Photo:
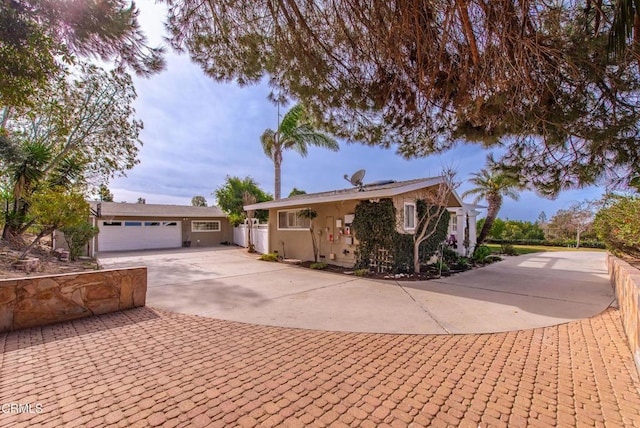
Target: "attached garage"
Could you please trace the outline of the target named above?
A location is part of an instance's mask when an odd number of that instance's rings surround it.
[[[115,251],[149,249],[176,248],[182,246],[182,230],[181,221],[123,221],[99,221],[100,236],[100,251]]]

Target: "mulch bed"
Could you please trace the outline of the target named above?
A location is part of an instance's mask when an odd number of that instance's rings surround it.
[[[57,254],[45,245],[34,248],[29,255],[30,258],[36,258],[40,261],[34,270],[26,271],[17,267],[15,264],[22,252],[11,247],[2,241],[0,241],[0,279],[18,278],[28,276],[38,276],[50,274],[57,274],[99,270],[98,264],[94,259],[73,261],[60,261]]]
[[[419,274],[414,273],[404,274],[379,273],[373,272],[368,272],[364,277],[369,279],[386,280],[417,281],[422,281],[440,278],[437,271],[430,270],[428,271],[424,271]],[[327,272],[338,273],[350,275],[354,275],[354,269],[331,264],[327,264],[327,267],[321,270]],[[442,272],[442,277],[447,277],[457,273],[464,272],[461,270],[451,270],[447,272]],[[296,265],[309,269],[314,262],[306,261]],[[472,266],[469,270],[483,266],[484,265]]]

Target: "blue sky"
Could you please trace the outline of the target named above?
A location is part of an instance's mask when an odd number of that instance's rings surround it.
[[[277,109],[268,99],[269,87],[265,84],[243,87],[230,83],[218,83],[209,78],[185,55],[179,55],[168,49],[166,71],[147,79],[134,77],[138,98],[135,105],[137,117],[145,123],[140,137],[144,144],[139,155],[140,163],[124,177],[113,179],[109,185],[116,201],[134,202],[141,196],[149,203],[189,204],[192,196],[203,195],[211,205],[215,201],[212,191],[223,184],[227,175],[254,178],[264,190],[273,193],[273,164],[261,150],[259,137],[266,128],[277,128]],[[285,197],[294,186],[309,193],[351,187],[342,177],[359,169],[366,169],[365,183],[383,179],[405,180],[436,175],[446,166],[456,168],[460,194],[470,187],[467,181],[471,174],[485,166],[487,151],[475,145],[461,145],[441,155],[407,161],[391,150],[341,142],[341,149],[337,153],[311,147],[308,158],[301,158],[297,153],[285,153],[282,167],[282,193]],[[543,210],[549,217],[559,209],[567,208],[572,202],[600,197],[602,189],[590,188],[563,192],[555,201],[539,197],[532,191],[523,192],[519,201],[505,200],[499,217],[534,221]],[[137,2],[141,10],[140,22],[152,45],[162,44],[164,7],[147,0]]]

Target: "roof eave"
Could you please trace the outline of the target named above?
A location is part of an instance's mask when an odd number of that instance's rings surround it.
[[[394,188],[383,189],[372,191],[367,191],[330,195],[313,198],[301,198],[272,201],[248,205],[243,207],[246,210],[254,210],[278,208],[283,208],[304,205],[314,205],[323,203],[344,201],[349,200],[359,200],[376,199],[396,196],[396,195],[413,191],[433,186],[442,182],[443,177],[435,177],[431,179]]]

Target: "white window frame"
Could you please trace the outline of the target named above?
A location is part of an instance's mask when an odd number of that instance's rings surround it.
[[[455,212],[450,212],[450,228],[451,234],[456,235],[457,235],[457,225],[458,227],[457,220],[457,213]]]
[[[297,209],[281,210],[277,210],[277,230],[288,231],[308,231],[310,227],[308,226],[299,226],[289,227],[288,222],[290,213],[291,215],[292,213],[297,222],[301,220],[304,221],[310,221],[305,219],[301,219],[298,214],[301,211],[308,209],[309,208],[295,208]],[[287,223],[286,227],[281,227],[280,220],[280,213],[287,213]]]
[[[416,203],[412,202],[406,202],[404,203],[403,212],[403,220],[404,230],[410,231],[414,231],[416,228],[417,218],[417,214]],[[412,226],[408,225],[407,219],[407,207],[410,206],[413,208],[413,224]]]
[[[220,232],[221,230],[221,222],[218,220],[192,220],[191,223],[191,232],[199,233],[201,232],[205,233],[212,232]],[[217,224],[217,229],[211,229],[207,230],[195,229],[194,227],[196,223],[201,224],[211,223],[212,224]]]

